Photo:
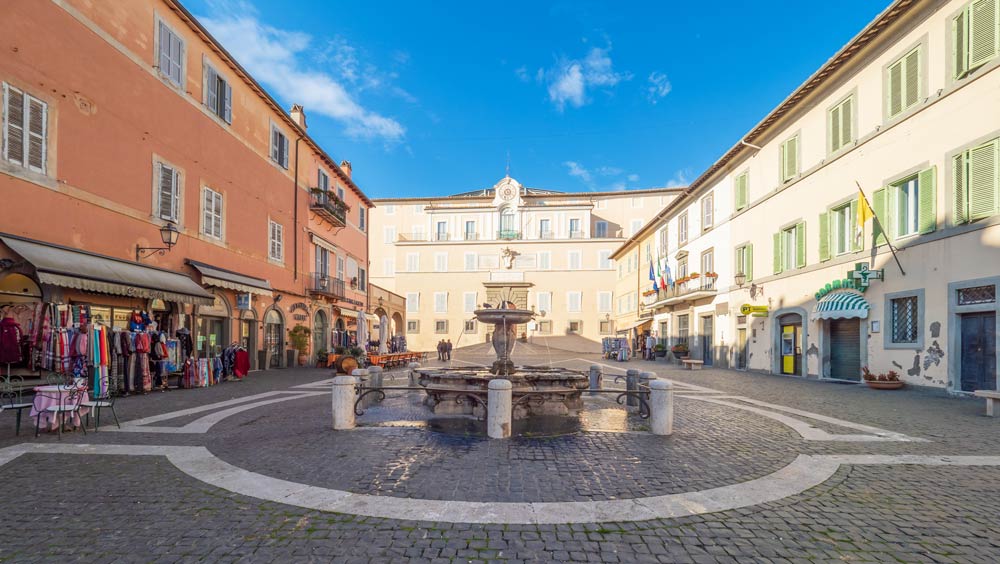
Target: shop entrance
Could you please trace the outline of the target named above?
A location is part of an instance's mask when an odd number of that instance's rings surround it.
[[[747,328],[737,328],[737,335],[736,366],[737,370],[746,370],[747,366]]]
[[[264,343],[266,354],[266,366],[269,368],[282,368],[283,331],[282,322],[280,314],[271,308],[265,316],[265,324]]]
[[[327,335],[329,327],[325,311],[316,311],[314,318],[312,334],[313,340],[313,356],[318,358],[317,354],[323,351],[328,351],[329,348]]]
[[[213,358],[219,355],[224,347],[224,318],[203,316],[199,316],[197,324],[197,349],[199,358]]]
[[[243,319],[240,323],[240,345],[248,352],[250,363],[250,370],[257,370],[256,339],[257,334],[256,327],[256,320],[250,319]]]
[[[996,312],[980,312],[961,315],[961,391],[992,390],[997,390],[996,373]]]
[[[802,336],[802,317],[797,314],[788,314],[779,318],[780,328],[780,370],[781,374],[797,375],[801,374]]]
[[[843,380],[860,381],[861,377],[861,353],[860,319],[829,319],[830,329],[830,378]]]
[[[714,337],[713,324],[713,316],[703,316],[701,319],[701,335],[702,359],[705,366],[711,366],[713,363],[714,352],[713,335]]]

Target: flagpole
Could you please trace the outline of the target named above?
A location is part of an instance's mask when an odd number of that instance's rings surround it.
[[[871,205],[859,182],[856,179],[856,184],[860,193],[865,200],[866,205],[872,210],[872,215],[874,222],[885,236],[886,244],[891,252],[894,259],[902,275],[905,276],[906,274],[896,253],[896,251],[890,240],[889,234],[881,223],[877,214],[874,213],[874,210]],[[877,242],[873,236],[873,246],[877,246]]]

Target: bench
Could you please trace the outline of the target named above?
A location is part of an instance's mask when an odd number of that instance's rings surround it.
[[[976,390],[973,395],[986,399],[986,414],[988,417],[992,417],[996,416],[995,403],[996,401],[1000,400],[1000,392],[996,391],[982,390]]]
[[[687,359],[681,359],[681,362],[690,370],[701,370],[704,363],[705,362],[701,360]]]

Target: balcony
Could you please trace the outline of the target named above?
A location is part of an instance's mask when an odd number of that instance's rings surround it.
[[[341,227],[346,227],[346,217],[349,207],[336,195],[328,191],[318,190],[314,189],[310,197],[310,210],[314,212],[328,220],[336,226]]]
[[[574,231],[570,231],[569,234],[569,238],[572,239],[580,239],[584,238],[584,232],[582,231],[576,230]]]
[[[555,236],[554,232],[550,231],[541,231],[539,235],[539,238],[545,240],[553,239],[556,237]]]
[[[434,238],[435,241],[449,241],[450,239],[450,235],[449,233],[441,232],[437,232],[439,233],[435,233]]]
[[[464,235],[464,240],[467,241],[478,241],[479,239],[479,234],[475,232],[465,232]]]
[[[716,285],[717,277],[699,277],[677,283],[673,286],[660,289],[657,293],[643,296],[643,305],[647,308],[652,308],[692,301],[713,296],[717,293]]]
[[[402,233],[397,236],[397,242],[422,242],[427,241],[427,236],[423,233]]]
[[[517,240],[521,239],[521,232],[514,230],[501,230],[497,232],[497,240]]]
[[[311,273],[308,282],[308,290],[312,293],[342,299],[346,297],[344,280],[335,278],[329,274],[321,273]]]

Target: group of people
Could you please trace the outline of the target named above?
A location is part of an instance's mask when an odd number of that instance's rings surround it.
[[[450,361],[453,346],[450,339],[446,340],[442,339],[437,345],[438,360],[443,361]]]
[[[643,336],[640,336],[639,339],[642,345],[643,355],[644,360],[655,360],[655,354],[654,349],[658,342],[656,337],[651,333],[647,333]]]

